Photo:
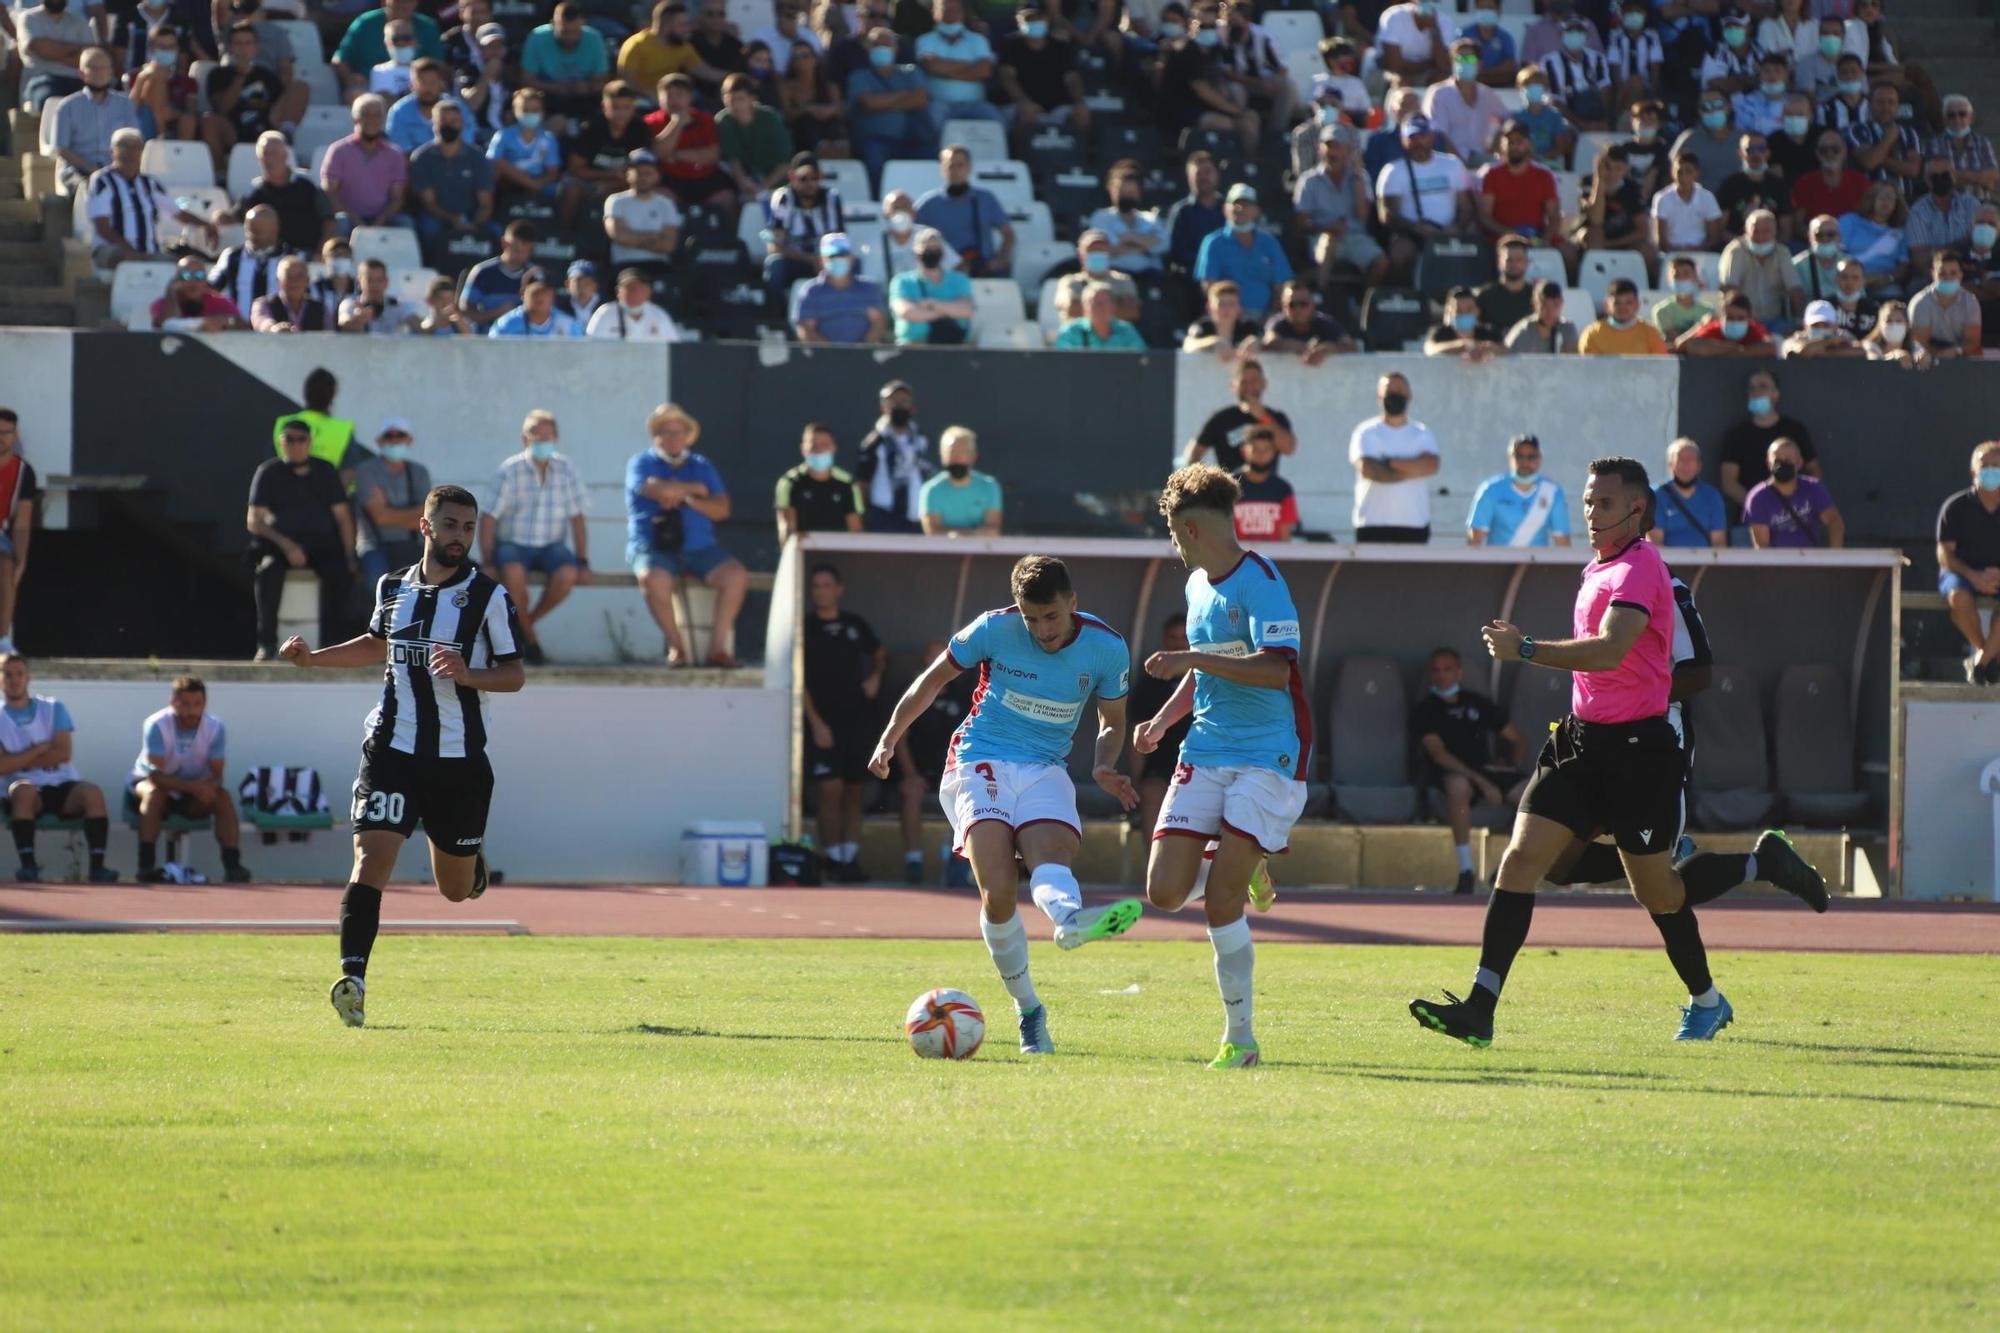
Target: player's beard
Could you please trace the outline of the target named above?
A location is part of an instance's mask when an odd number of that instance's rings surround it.
[[[445,569],[456,569],[466,561],[467,549],[462,543],[441,544],[433,542],[429,547],[426,558],[428,562]]]

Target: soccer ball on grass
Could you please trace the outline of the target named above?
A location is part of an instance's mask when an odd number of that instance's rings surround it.
[[[917,997],[906,1015],[906,1034],[917,1056],[934,1059],[968,1059],[977,1051],[983,1039],[985,1026],[982,1012],[971,996],[959,990],[940,987]]]

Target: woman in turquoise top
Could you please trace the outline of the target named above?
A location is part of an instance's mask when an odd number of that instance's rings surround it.
[[[1909,266],[1910,250],[1902,225],[1903,205],[1900,191],[1890,182],[1877,182],[1869,186],[1855,211],[1839,218],[1842,249],[1862,265],[1869,293],[1877,295],[1893,295],[1900,291]]]
[[[1109,284],[1094,282],[1086,287],[1084,295],[1085,317],[1071,320],[1064,324],[1054,340],[1053,346],[1060,349],[1109,350],[1146,350],[1144,340],[1131,323],[1114,318],[1114,294]]]
[[[912,237],[911,248],[919,267],[896,275],[889,283],[889,304],[894,317],[894,341],[900,345],[920,344],[961,345],[967,341],[974,305],[970,278],[962,271],[944,269],[945,244],[939,231],[920,227]]]

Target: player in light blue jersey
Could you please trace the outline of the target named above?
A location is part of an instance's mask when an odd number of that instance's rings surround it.
[[[1173,911],[1197,896],[1204,902],[1226,1022],[1222,1046],[1210,1068],[1243,1068],[1260,1062],[1252,1022],[1254,951],[1244,907],[1267,856],[1282,852],[1307,799],[1304,777],[1311,759],[1312,724],[1298,664],[1299,619],[1286,584],[1271,562],[1237,544],[1233,515],[1239,487],[1220,469],[1198,463],[1171,474],[1159,502],[1177,551],[1192,572],[1187,584],[1189,651],[1154,653],[1144,664],[1149,675],[1181,683],[1157,715],[1135,729],[1134,746],[1141,754],[1152,751],[1169,728],[1192,709],[1195,717],[1159,818],[1147,874],[1147,899],[1156,907]]]
[[[954,852],[969,859],[983,901],[982,936],[1020,1015],[1021,1050],[1031,1054],[1051,1053],[1046,1010],[1030,981],[1027,931],[1017,912],[1017,857],[1027,868],[1034,902],[1052,919],[1057,945],[1066,949],[1129,931],[1144,909],[1137,897],[1085,910],[1071,865],[1082,841],[1075,791],[1066,767],[1076,728],[1094,694],[1098,719],[1092,777],[1128,811],[1139,803],[1133,784],[1117,767],[1124,739],[1131,656],[1125,640],[1100,619],[1078,612],[1066,565],[1050,556],[1027,556],[1015,564],[1010,581],[1016,604],[984,613],[963,629],[900,698],[871,759],[870,770],[886,780],[899,739],[948,681],[976,667],[980,680],[968,715],[953,736],[939,797],[952,827]]]

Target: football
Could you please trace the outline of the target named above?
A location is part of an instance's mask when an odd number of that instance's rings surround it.
[[[912,1003],[906,1017],[906,1033],[913,1050],[921,1057],[933,1059],[967,1059],[977,1051],[983,1039],[985,1027],[983,1014],[971,996],[959,990],[939,987],[920,996]]]

